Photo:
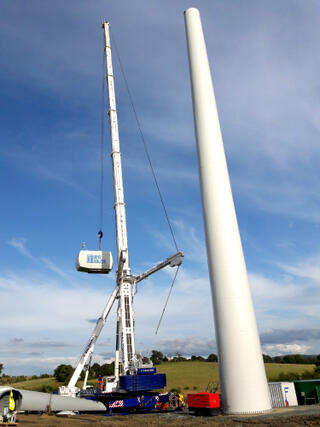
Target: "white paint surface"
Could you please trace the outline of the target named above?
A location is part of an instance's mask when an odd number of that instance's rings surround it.
[[[192,7],[185,12],[185,18],[191,80],[194,116],[203,211],[205,226],[208,263],[210,276],[219,359],[219,371],[224,411],[228,413],[253,413],[271,410],[270,399],[252,301],[231,189],[213,88],[199,11]]]

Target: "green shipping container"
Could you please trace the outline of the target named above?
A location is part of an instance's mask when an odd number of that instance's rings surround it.
[[[320,403],[320,379],[316,379],[314,380],[300,380],[294,381],[294,384],[296,392],[298,403],[300,405]]]

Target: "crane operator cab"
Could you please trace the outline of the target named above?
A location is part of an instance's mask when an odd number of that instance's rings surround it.
[[[113,264],[113,260],[112,253],[110,252],[99,250],[87,250],[84,246],[80,251],[76,259],[76,267],[77,271],[99,274],[108,274],[112,270]]]

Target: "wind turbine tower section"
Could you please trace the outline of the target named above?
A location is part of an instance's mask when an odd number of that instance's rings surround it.
[[[199,11],[193,7],[184,12],[189,60],[198,161],[208,261],[215,321],[215,329],[219,361],[219,371],[224,411],[228,413],[257,413],[271,410],[271,405],[254,310],[251,295],[230,183],[209,64]]]

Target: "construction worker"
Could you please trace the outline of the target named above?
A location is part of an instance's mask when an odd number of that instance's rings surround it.
[[[102,375],[99,375],[98,380],[101,392],[103,389],[103,382],[101,376]]]
[[[12,389],[11,389],[9,397],[8,407],[7,409],[7,413],[4,412],[4,421],[9,422],[15,422],[16,414],[15,410],[16,408],[16,403],[14,399]]]
[[[13,397],[13,393],[11,389],[10,393],[9,402],[9,409],[12,413],[15,409],[15,401]]]

